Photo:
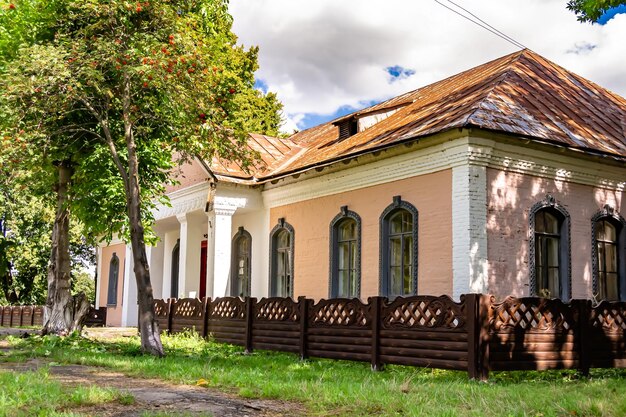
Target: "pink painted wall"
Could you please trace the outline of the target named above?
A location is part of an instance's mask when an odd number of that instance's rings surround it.
[[[101,268],[99,303],[100,306],[107,306],[107,319],[106,319],[106,326],[121,326],[122,319],[122,299],[123,296],[124,279],[125,249],[126,249],[126,245],[122,243],[102,248],[102,257],[101,256],[102,268]],[[119,259],[118,284],[117,284],[117,306],[107,306],[108,284],[109,283],[109,267],[110,267],[110,262],[114,252]]]
[[[378,295],[379,283],[379,218],[384,209],[392,203],[393,196],[400,195],[402,199],[414,205],[419,212],[418,229],[418,293],[423,294],[450,294],[452,290],[452,200],[451,196],[452,184],[451,169],[439,172],[306,201],[270,209],[270,228],[277,224],[278,218],[282,217],[295,228],[294,296],[304,295],[318,299],[328,297],[329,265],[329,232],[330,222],[340,211],[340,207],[345,205],[360,216],[362,221],[361,278],[361,297],[365,299],[369,296]]]
[[[600,188],[491,169],[487,169],[488,216],[487,221],[489,272],[489,291],[499,296],[529,294],[528,280],[529,276],[528,263],[529,226],[528,221],[530,208],[550,194],[567,210],[571,218],[571,266],[572,298],[587,298],[591,296],[592,280],[591,251],[591,217],[608,203],[624,215],[622,210],[623,193]]]

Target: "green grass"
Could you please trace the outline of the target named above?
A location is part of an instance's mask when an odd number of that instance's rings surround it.
[[[74,363],[107,367],[130,375],[164,379],[178,383],[215,387],[250,398],[271,398],[302,403],[310,415],[365,416],[533,416],[626,416],[626,370],[593,370],[589,379],[579,379],[574,372],[521,372],[493,373],[488,383],[469,381],[465,372],[459,372],[396,366],[388,366],[384,372],[372,372],[368,363],[322,360],[301,361],[294,355],[260,351],[246,356],[239,347],[207,342],[185,334],[173,337],[163,336],[167,356],[161,359],[141,354],[138,338],[107,342],[96,342],[78,338],[34,337],[25,340],[11,339],[16,350],[8,355],[13,361],[42,356],[59,363]]]
[[[0,417],[41,416],[79,416],[71,411],[72,408],[115,402],[126,404],[135,400],[130,395],[121,393],[114,389],[92,386],[72,388],[63,387],[57,382],[50,379],[47,368],[42,368],[33,372],[18,372],[0,371]]]

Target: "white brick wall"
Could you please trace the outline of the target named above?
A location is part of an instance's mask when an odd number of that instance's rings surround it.
[[[458,299],[461,294],[472,292],[488,292],[488,287],[487,237],[486,232],[487,208],[486,167],[471,164],[471,160],[467,159],[453,167],[452,193],[453,239],[453,298]]]

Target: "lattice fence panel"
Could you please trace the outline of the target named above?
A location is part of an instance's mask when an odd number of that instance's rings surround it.
[[[204,306],[202,301],[198,299],[188,298],[177,300],[174,304],[173,310],[173,314],[174,318],[202,318],[204,313]]]
[[[167,318],[169,314],[169,304],[164,300],[158,299],[153,301],[153,307],[156,318]]]
[[[291,298],[282,298],[274,297],[272,298],[263,298],[255,305],[255,319],[261,321],[285,321],[298,322],[300,318],[299,316],[298,303],[293,301]]]
[[[496,331],[507,329],[563,330],[564,331],[574,329],[576,325],[576,318],[571,308],[558,299],[550,299],[530,297],[526,298],[507,297],[503,302],[492,304],[492,317],[490,323],[490,329]]]
[[[346,299],[336,298],[338,299],[321,300],[310,309],[309,316],[309,325],[313,327],[318,326],[350,326],[363,327],[370,326],[371,322],[371,307],[357,299]]]
[[[591,309],[590,316],[590,320],[591,326],[595,329],[602,329],[603,331],[614,332],[621,332],[626,331],[626,303],[622,302],[612,302],[604,301]]]
[[[237,297],[225,297],[223,298],[219,298],[211,303],[211,312],[210,317],[212,320],[217,319],[245,319],[245,302]]]
[[[386,303],[383,308],[382,323],[382,328],[426,328],[433,329],[437,328],[454,329],[464,328],[466,321],[464,310],[464,301],[457,303],[447,296],[436,297],[432,296],[413,296],[415,297],[399,298],[390,303]]]

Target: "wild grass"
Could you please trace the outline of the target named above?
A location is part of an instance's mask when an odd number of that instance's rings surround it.
[[[0,417],[44,416],[57,417],[79,416],[72,412],[72,408],[115,402],[126,404],[135,400],[128,394],[122,393],[114,389],[91,386],[71,388],[64,387],[59,383],[50,379],[48,368],[42,368],[36,371],[19,372],[5,371],[0,371]]]
[[[465,372],[460,372],[397,366],[388,366],[383,372],[372,372],[368,363],[311,359],[302,362],[295,355],[261,351],[247,355],[238,347],[204,341],[192,335],[163,336],[167,356],[161,359],[143,355],[137,338],[103,342],[78,338],[32,337],[26,340],[10,339],[16,350],[8,356],[17,361],[30,357],[46,357],[53,361],[106,367],[134,376],[163,379],[177,383],[213,387],[251,398],[269,398],[302,403],[309,415],[356,416],[490,416],[496,417],[626,416],[626,372],[622,370],[592,370],[590,378],[578,378],[575,372],[511,372],[493,373],[488,383],[469,381]]]

